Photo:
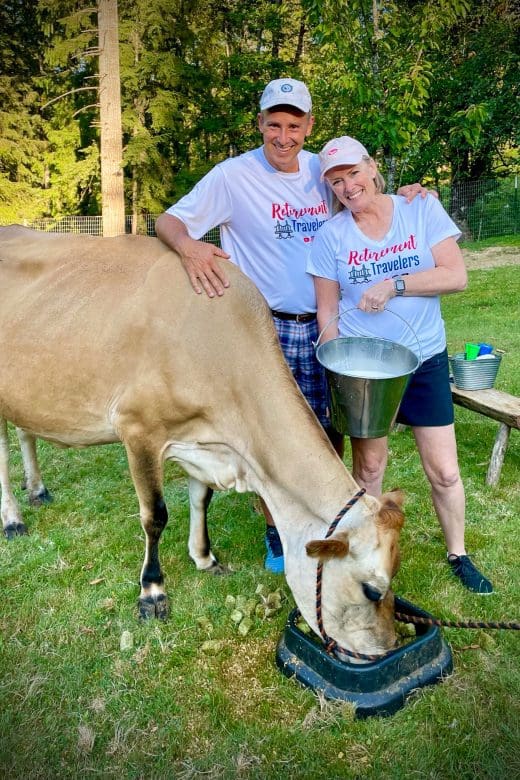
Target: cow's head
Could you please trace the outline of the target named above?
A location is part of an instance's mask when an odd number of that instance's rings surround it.
[[[402,509],[403,497],[402,491],[396,490],[384,495],[379,503],[368,495],[352,514],[347,513],[335,531],[328,539],[314,540],[306,544],[307,555],[323,563],[322,587],[322,613],[325,632],[340,645],[351,651],[363,654],[381,654],[394,647],[396,639],[394,623],[394,597],[389,585],[399,566],[399,536],[404,520]],[[352,661],[352,658],[339,654],[342,660]],[[310,623],[316,631],[316,618]]]

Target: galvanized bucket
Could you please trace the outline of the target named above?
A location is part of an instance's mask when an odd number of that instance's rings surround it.
[[[419,367],[421,360],[412,350],[389,340],[375,337],[337,337],[318,346],[321,336],[331,323],[327,323],[316,344],[316,357],[325,370],[330,391],[330,404],[331,422],[338,432],[358,438],[376,438],[386,436],[394,423],[400,404],[411,374]]]
[[[464,352],[454,354],[449,359],[455,385],[458,389],[467,390],[473,390],[488,389],[493,387],[497,375],[501,360],[501,354],[490,354],[474,360],[467,360]]]

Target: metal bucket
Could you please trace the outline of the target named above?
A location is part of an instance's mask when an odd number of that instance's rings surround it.
[[[493,388],[500,364],[501,360],[501,354],[488,355],[474,360],[465,360],[465,354],[461,352],[452,356],[449,360],[453,375],[455,387],[464,390],[476,390]]]
[[[400,404],[411,374],[417,369],[421,361],[413,351],[399,344],[385,339],[373,337],[338,337],[317,346],[316,357],[325,370],[330,391],[330,409],[332,425],[338,432],[359,438],[376,438],[386,436],[394,423]]]

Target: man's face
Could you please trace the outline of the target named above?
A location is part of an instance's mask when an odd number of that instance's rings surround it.
[[[299,171],[297,156],[303,147],[306,137],[310,135],[314,122],[314,117],[295,110],[290,112],[288,108],[281,110],[275,110],[258,113],[258,125],[263,137],[265,156],[269,163],[276,169],[286,173],[292,173]]]

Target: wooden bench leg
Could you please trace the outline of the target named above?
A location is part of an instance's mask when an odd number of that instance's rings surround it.
[[[504,423],[500,423],[499,429],[496,436],[486,477],[486,484],[494,486],[498,484],[500,474],[508,444],[511,428]]]

